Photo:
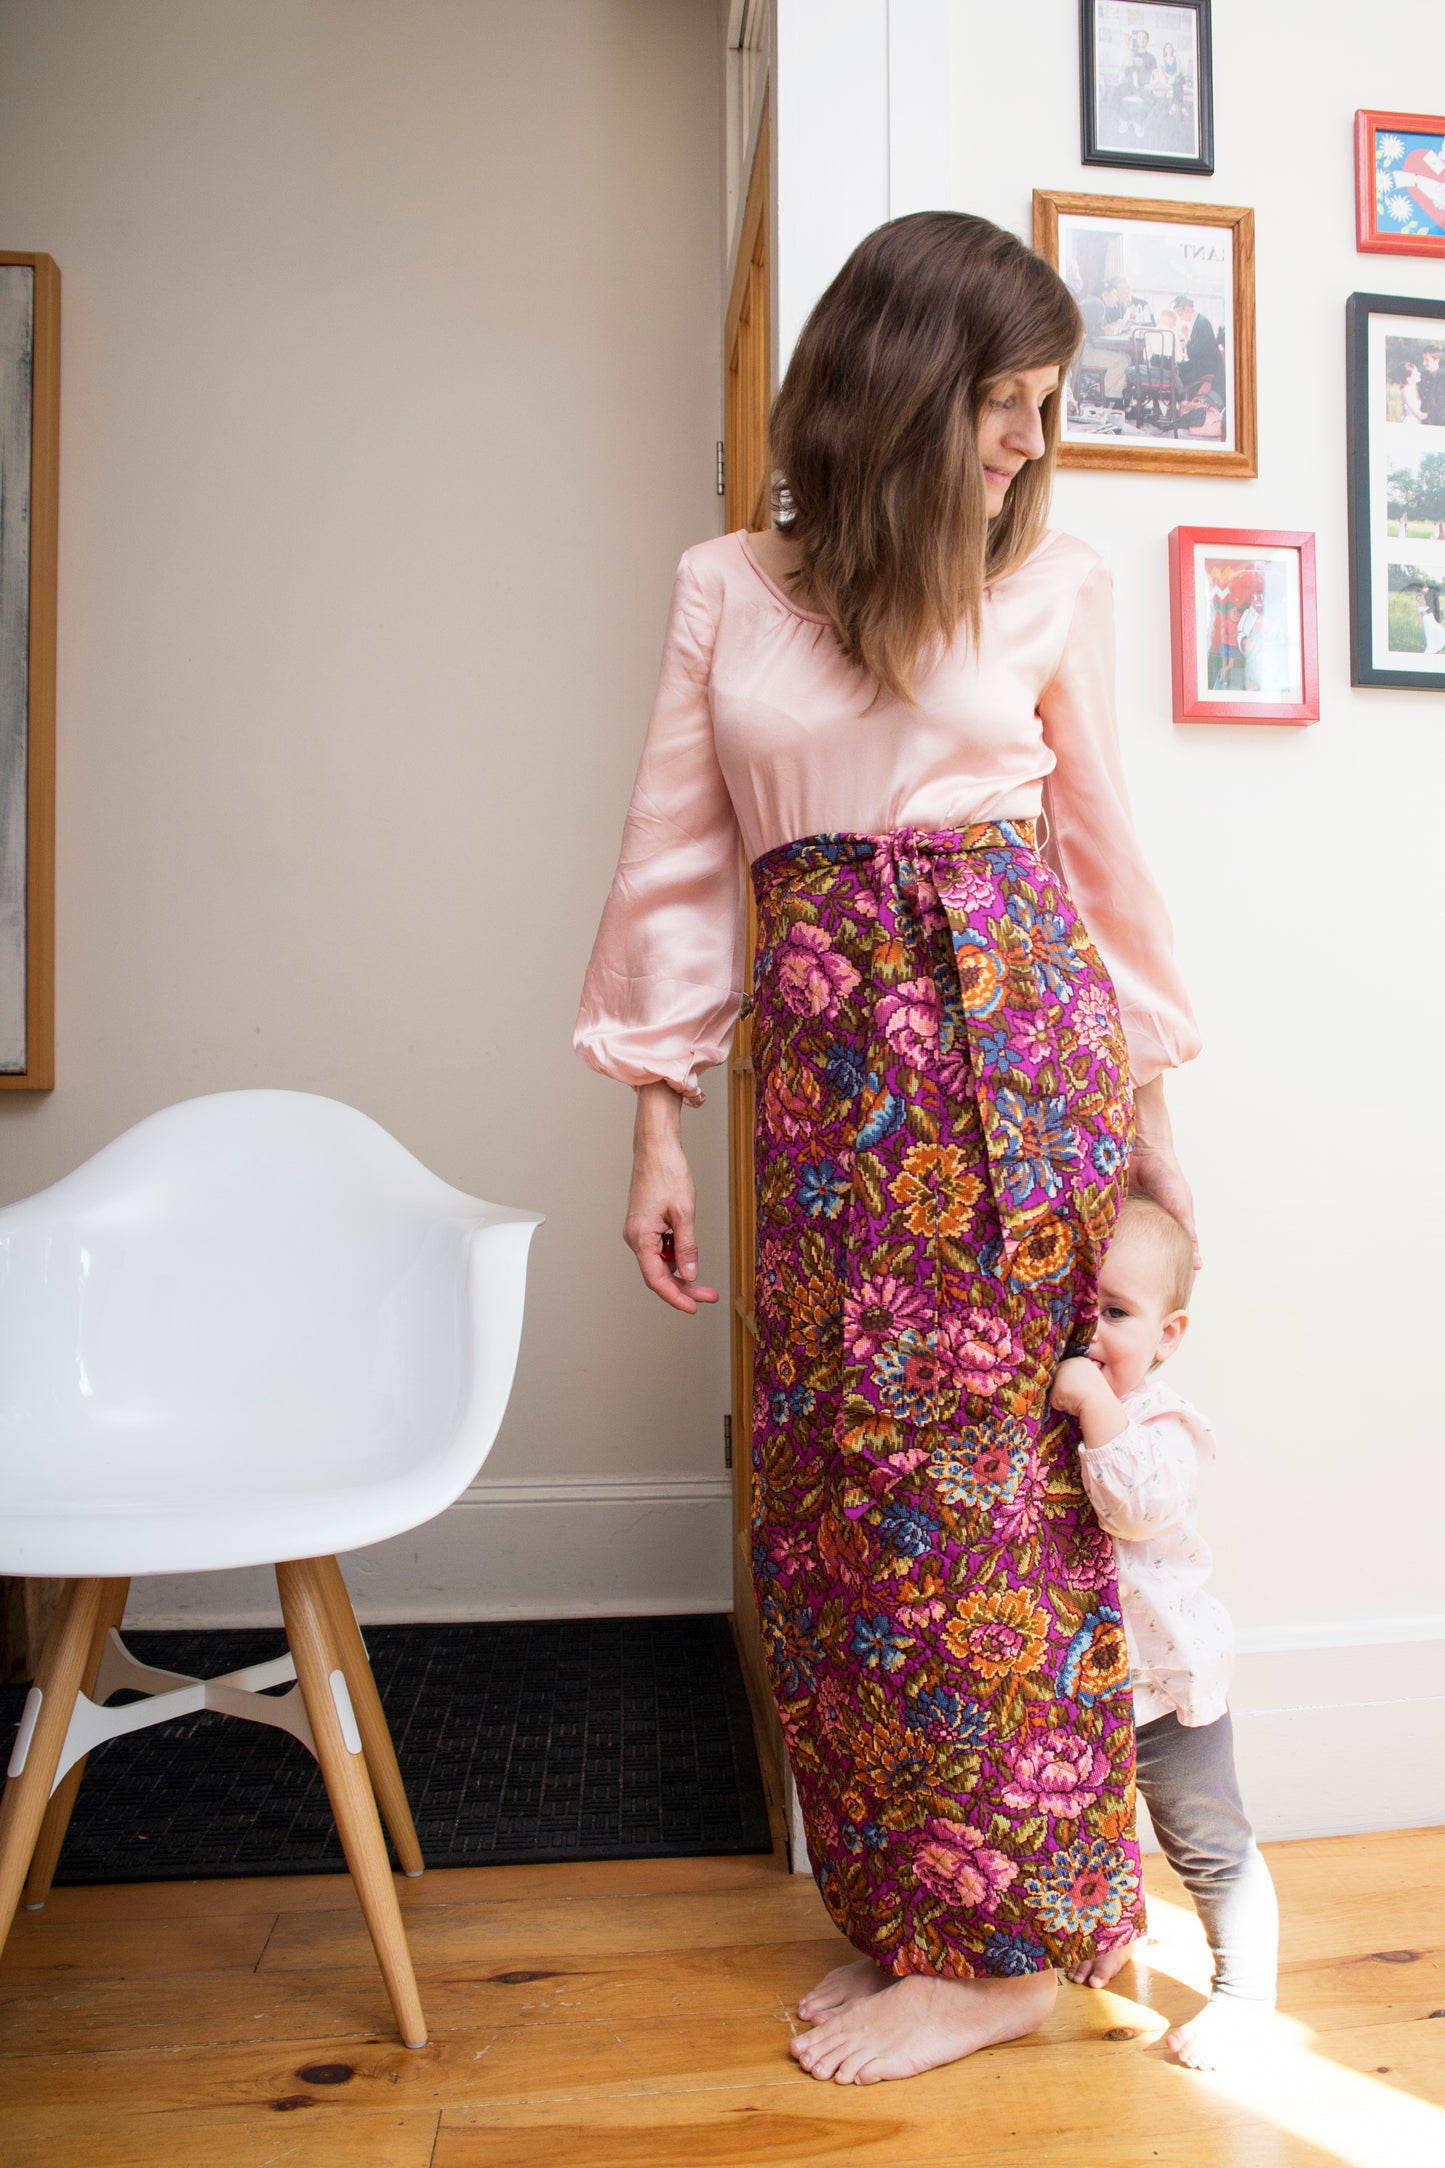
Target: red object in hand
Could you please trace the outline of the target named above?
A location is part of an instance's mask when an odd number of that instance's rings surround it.
[[[675,1241],[674,1230],[670,1227],[666,1227],[662,1233],[660,1251],[663,1261],[670,1267],[675,1267],[676,1260],[675,1253]]]

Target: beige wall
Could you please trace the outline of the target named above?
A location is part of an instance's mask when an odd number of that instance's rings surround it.
[[[718,527],[720,59],[711,0],[13,0],[0,8],[0,189],[7,245],[50,251],[62,267],[64,320],[59,692],[59,1088],[0,1100],[0,1196],[38,1188],[153,1108],[196,1093],[252,1084],[303,1088],[355,1102],[453,1183],[543,1211],[517,1390],[489,1474],[720,1475],[727,1335],[720,1317],[682,1327],[642,1295],[618,1241],[631,1101],[571,1057],[569,1031],[650,697],[672,569],[681,548]],[[692,1119],[714,1270],[725,1272],[722,1108]],[[513,1586],[553,1594],[558,1563],[545,1512],[511,1524]],[[452,1544],[429,1578],[451,1609],[488,1607],[482,1538]]]

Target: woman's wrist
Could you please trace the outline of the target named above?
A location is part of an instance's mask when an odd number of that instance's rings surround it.
[[[636,1107],[634,1126],[634,1155],[642,1156],[659,1147],[680,1146],[682,1097],[666,1080],[657,1080],[635,1088]]]

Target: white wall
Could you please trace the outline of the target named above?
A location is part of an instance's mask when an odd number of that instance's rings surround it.
[[[1030,238],[1033,187],[1253,205],[1258,249],[1261,475],[1253,482],[1087,472],[1060,475],[1054,517],[1110,559],[1118,587],[1120,721],[1137,815],[1176,918],[1179,951],[1203,1024],[1207,1051],[1170,1088],[1182,1154],[1197,1191],[1206,1267],[1176,1382],[1213,1416],[1224,1447],[1208,1510],[1218,1588],[1241,1631],[1235,1703],[1245,1784],[1262,1834],[1279,1836],[1437,1820],[1445,1808],[1444,1426],[1434,1376],[1442,1295],[1438,900],[1430,810],[1445,790],[1445,704],[1434,694],[1352,690],[1348,666],[1343,300],[1353,289],[1445,296],[1445,266],[1355,253],[1351,119],[1357,102],[1404,110],[1420,103],[1418,38],[1402,17],[1372,15],[1364,71],[1356,10],[1312,0],[1215,10],[1217,175],[1205,180],[1080,165],[1075,0],[1039,0],[1022,47],[1019,16],[980,0],[850,0],[847,52],[829,63],[848,91],[829,104],[780,82],[780,171],[807,172],[824,202],[854,204],[868,175],[866,218],[780,219],[779,269],[791,334],[853,243],[879,219],[934,204],[980,212]],[[1170,701],[1166,535],[1180,523],[1314,529],[1319,542],[1322,720],[1312,728],[1173,726]],[[779,54],[825,32],[822,0],[779,0]],[[1279,128],[1282,93],[1303,125],[1309,187]]]
[[[570,1054],[570,1027],[650,701],[672,572],[681,549],[718,528],[721,53],[709,0],[10,0],[0,8],[0,192],[8,244],[50,251],[63,271],[63,352],[59,695],[59,1084],[52,1096],[0,1098],[0,1197],[37,1189],[153,1108],[195,1093],[250,1084],[298,1087],[354,1101],[452,1183],[544,1211],[513,1403],[480,1492],[440,1525],[361,1561],[360,1582],[376,1615],[728,1604],[726,1320],[678,1321],[645,1295],[619,1242],[632,1095],[588,1073]],[[726,1276],[722,1095],[690,1124],[713,1270]],[[255,1584],[222,1578],[137,1592],[135,1614],[254,1614]]]

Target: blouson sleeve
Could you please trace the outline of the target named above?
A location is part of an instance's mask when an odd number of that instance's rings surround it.
[[[1114,1537],[1127,1541],[1147,1541],[1185,1523],[1192,1509],[1197,1480],[1198,1459],[1195,1441],[1183,1420],[1163,1415],[1145,1423],[1132,1422],[1104,1447],[1080,1449],[1079,1458],[1083,1484],[1102,1526]]]
[[[1095,564],[1081,585],[1059,668],[1037,704],[1044,737],[1057,763],[1045,786],[1050,853],[1113,980],[1120,1005],[1135,1083],[1143,1083],[1193,1057],[1201,1046],[1196,1023],[1172,954],[1172,929],[1165,905],[1141,852],[1127,798],[1116,728],[1112,580],[1105,565]]]
[[[623,835],[619,860],[588,967],[574,1039],[575,1049],[594,1069],[631,1086],[665,1080],[692,1104],[702,1103],[697,1070],[724,1061],[742,997],[743,919],[742,849],[732,803],[714,748],[708,685],[715,630],[695,576],[684,559],[674,587],[658,687]]]

